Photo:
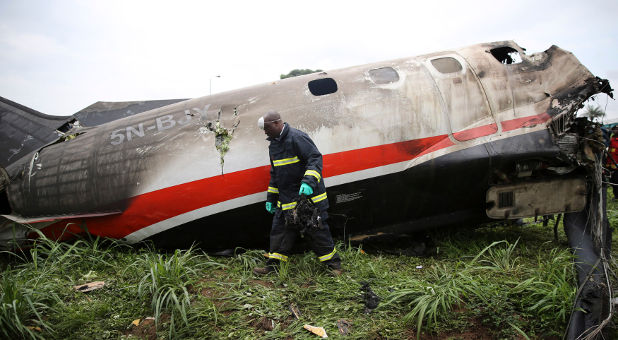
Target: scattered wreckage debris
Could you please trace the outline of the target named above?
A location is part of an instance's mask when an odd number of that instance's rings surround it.
[[[95,281],[93,282],[92,282],[80,285],[73,286],[74,289],[81,292],[89,292],[98,289],[102,288],[106,285],[104,281]]]
[[[293,316],[298,320],[299,320],[302,315],[298,307],[295,303],[291,303],[289,306],[289,309]]]
[[[261,329],[265,331],[272,331],[275,327],[275,321],[265,316],[260,317],[257,321],[256,319],[255,326],[256,328]]]
[[[318,327],[306,324],[302,327],[310,332],[317,335],[323,338],[328,338],[326,331],[323,327]]]
[[[348,320],[342,319],[338,320],[337,321],[337,325],[339,333],[344,336],[348,335],[350,332],[351,324]]]
[[[156,321],[154,317],[144,317],[146,318],[133,320],[127,328],[125,335],[135,336],[140,339],[158,339],[157,335],[156,326]]]
[[[371,290],[369,282],[361,282],[361,291],[363,291],[363,298],[365,306],[365,313],[370,313],[375,309],[377,308],[381,299],[380,297]]]
[[[322,229],[321,218],[320,212],[316,205],[305,195],[301,195],[297,205],[292,209],[284,211],[285,224],[289,227],[295,227],[299,229],[300,235],[302,238],[308,230],[315,230]]]

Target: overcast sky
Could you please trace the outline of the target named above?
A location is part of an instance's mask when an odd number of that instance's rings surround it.
[[[543,51],[554,44],[572,52],[594,75],[609,79],[615,89],[618,85],[618,0],[560,1],[411,1],[237,1],[24,1],[0,0],[0,95],[47,114],[62,115],[72,114],[97,101],[118,101],[191,98],[275,80],[294,68],[333,69],[451,49],[482,42],[514,40],[530,53]],[[597,101],[611,118],[618,118],[618,103],[601,94]]]

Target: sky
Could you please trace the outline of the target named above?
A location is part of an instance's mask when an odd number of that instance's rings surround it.
[[[554,45],[570,51],[595,75],[609,80],[615,89],[618,85],[618,0],[560,1],[547,0],[491,1],[470,0],[462,1],[322,1],[182,1],[130,0],[120,1],[35,1],[0,0],[0,95],[41,112],[54,115],[70,115],[98,101],[122,101],[191,98],[273,81],[296,67],[328,70],[452,49],[485,42],[511,40],[526,48],[528,53],[541,52]],[[602,94],[594,102],[607,111],[607,119],[618,119],[618,103]]]

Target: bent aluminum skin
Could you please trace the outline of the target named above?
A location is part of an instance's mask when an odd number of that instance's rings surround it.
[[[32,225],[46,235],[64,239],[83,232],[133,243],[148,239],[163,247],[183,247],[195,242],[208,249],[267,246],[271,215],[263,209],[269,178],[268,142],[256,123],[266,111],[277,110],[288,124],[307,133],[323,154],[323,176],[328,192],[331,231],[341,236],[378,231],[410,232],[422,229],[582,211],[588,200],[589,175],[583,161],[586,150],[583,132],[572,129],[576,112],[588,98],[598,93],[613,94],[608,82],[592,75],[571,53],[553,45],[543,52],[528,55],[513,41],[501,41],[424,55],[311,74],[179,102],[97,126],[69,131],[65,136],[6,166],[0,202],[2,214],[11,220]],[[17,239],[27,237],[28,229],[11,229]]]

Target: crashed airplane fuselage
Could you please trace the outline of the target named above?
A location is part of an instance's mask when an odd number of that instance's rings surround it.
[[[472,46],[455,50],[313,74],[184,101],[97,126],[69,131],[64,137],[7,166],[1,211],[4,217],[39,228],[46,234],[56,236],[83,232],[135,242],[151,239],[161,246],[186,246],[197,240],[205,248],[266,245],[271,216],[263,209],[269,178],[268,142],[255,123],[268,110],[277,110],[290,125],[308,133],[323,154],[323,175],[327,188],[333,233],[346,235],[381,229],[409,231],[452,224],[473,223],[584,210],[587,197],[587,174],[582,165],[582,133],[572,129],[576,109],[593,94],[612,91],[607,82],[595,77],[570,53],[552,45],[547,51],[527,56],[517,44],[507,41]]]

